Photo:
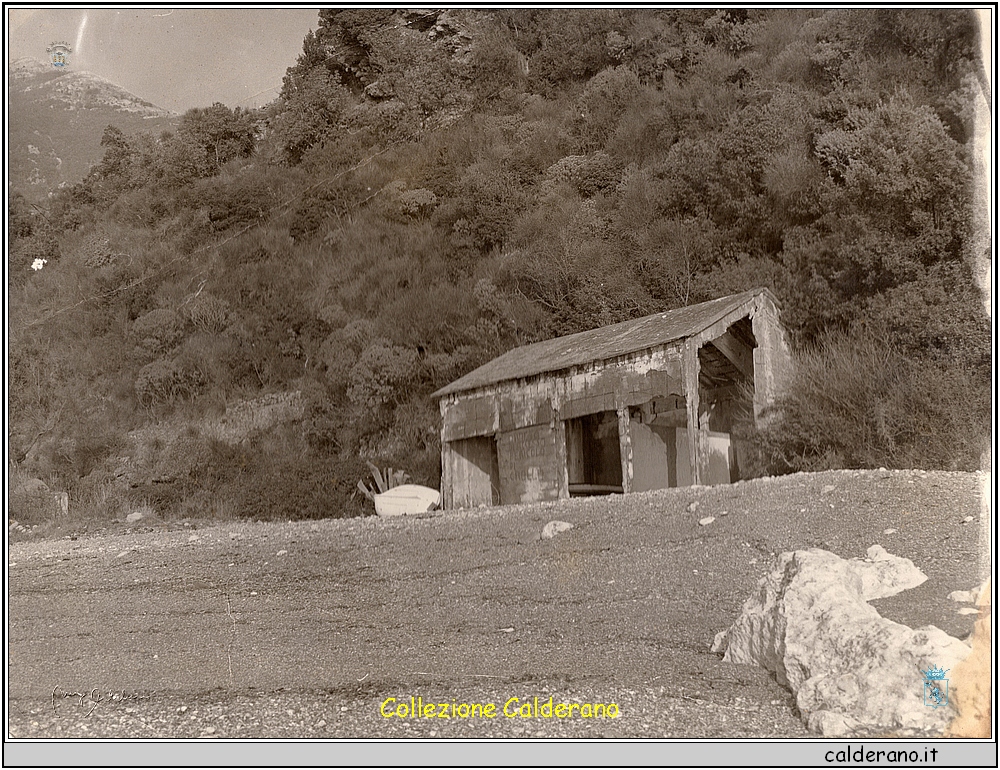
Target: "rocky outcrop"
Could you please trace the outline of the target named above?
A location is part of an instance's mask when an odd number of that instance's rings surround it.
[[[773,570],[759,582],[757,592],[746,601],[734,625],[717,635],[711,650],[723,653],[727,662],[763,666],[796,695],[797,706],[810,729],[828,736],[839,736],[862,730],[941,732],[955,715],[953,702],[936,707],[925,705],[924,672],[933,668],[952,670],[969,655],[971,648],[932,625],[915,630],[881,617],[867,601],[890,596],[923,583],[927,579],[909,560],[890,555],[880,546],[870,547],[867,559],[846,560],[817,548],[780,554]]]
[[[24,477],[15,477],[11,484],[8,511],[9,516],[29,521],[40,519],[44,520],[56,516],[66,516],[68,512],[68,493],[61,491],[54,491],[40,479]]]

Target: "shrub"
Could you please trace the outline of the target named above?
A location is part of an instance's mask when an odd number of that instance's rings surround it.
[[[220,442],[211,442],[212,459],[192,475],[195,486],[208,490],[213,500],[227,500],[227,507],[241,517],[258,520],[294,520],[359,516],[364,515],[363,498],[356,491],[357,480],[368,473],[360,458],[353,456],[344,457],[310,450],[295,429],[285,427],[274,429],[238,446],[229,446]]]
[[[229,306],[227,302],[210,294],[200,294],[183,307],[185,314],[197,330],[208,333],[222,333],[229,325]]]
[[[572,155],[564,157],[550,167],[546,173],[547,177],[558,182],[565,182],[573,185],[582,196],[590,197],[600,191],[605,191],[616,187],[621,176],[621,170],[613,160],[606,153],[599,151],[588,156]]]
[[[171,360],[159,359],[143,367],[139,372],[135,382],[135,390],[139,403],[147,408],[163,404],[171,404],[197,394],[207,382],[206,375],[187,360],[179,357]]]
[[[168,309],[159,309],[148,312],[136,319],[133,323],[131,332],[133,337],[140,348],[151,355],[161,355],[167,352],[177,345],[184,336],[184,319],[175,311]]]
[[[414,218],[418,218],[427,216],[437,204],[438,200],[437,196],[431,191],[423,188],[404,191],[398,196],[398,200],[401,212],[405,215]]]
[[[632,105],[638,102],[643,92],[643,88],[634,72],[625,67],[603,69],[587,83],[576,106],[581,117],[574,121],[577,135],[585,149],[594,150],[605,146],[623,117]]]
[[[325,367],[326,377],[332,387],[339,391],[345,391],[348,385],[351,371],[357,360],[357,354],[345,339],[344,330],[338,330],[333,333],[322,343],[319,354],[320,363]]]
[[[879,339],[856,334],[831,336],[795,357],[791,383],[774,407],[765,426],[748,435],[762,472],[817,471],[835,468],[917,468],[971,471],[979,467],[981,454],[988,442],[990,421],[990,383],[979,382],[958,368],[905,358]]]
[[[366,347],[349,373],[348,397],[351,401],[374,411],[379,410],[386,406],[393,406],[402,398],[404,385],[408,384],[414,377],[419,359],[415,351],[394,345],[388,340],[378,338]]]

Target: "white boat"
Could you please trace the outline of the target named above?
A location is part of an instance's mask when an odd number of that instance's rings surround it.
[[[374,496],[376,512],[379,516],[395,516],[422,513],[432,510],[440,503],[440,494],[438,490],[419,485],[405,484],[390,489]]]

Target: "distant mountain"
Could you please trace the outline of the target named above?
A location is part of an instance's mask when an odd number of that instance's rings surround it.
[[[100,141],[106,126],[114,125],[127,133],[146,131],[156,134],[175,127],[179,116],[136,96],[107,80],[89,72],[55,68],[32,58],[20,58],[9,64],[8,93],[8,137],[9,185],[29,198],[36,199],[43,197],[63,183],[74,183],[82,179],[103,154]]]

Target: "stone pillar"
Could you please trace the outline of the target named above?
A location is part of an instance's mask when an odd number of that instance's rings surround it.
[[[453,475],[453,455],[454,451],[451,447],[450,444],[442,439],[441,454],[441,509],[448,510],[454,508]]]
[[[691,469],[691,484],[704,484],[708,476],[708,414],[702,415],[700,386],[698,381],[701,367],[698,361],[698,344],[693,340],[687,340],[684,344],[684,396],[687,408],[688,459]]]
[[[702,482],[702,475],[700,458],[703,453],[702,446],[702,437],[700,427],[700,406],[699,379],[700,367],[698,357],[698,346],[694,340],[689,339],[685,342],[683,364],[683,385],[686,402],[687,420],[687,434],[691,484],[699,486]]]
[[[446,398],[442,398],[439,404],[439,408],[442,416],[441,445],[441,510],[447,510],[452,509],[454,504],[453,483],[453,451],[449,443],[445,438],[445,427],[447,423],[445,418],[447,410]]]
[[[633,462],[629,406],[619,406],[617,410],[619,441],[621,461],[622,483],[623,493],[632,492]]]
[[[559,499],[567,499],[570,497],[569,492],[569,475],[568,462],[566,421],[556,419],[552,426],[555,432],[556,452],[556,466],[560,471],[558,482],[558,495]]]

